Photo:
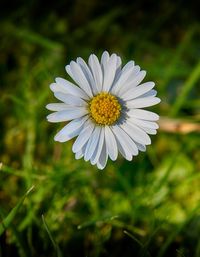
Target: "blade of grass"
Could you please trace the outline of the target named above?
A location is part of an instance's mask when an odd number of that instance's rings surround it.
[[[113,227],[123,229],[128,230],[135,234],[139,235],[141,237],[145,237],[147,233],[146,232],[146,231],[141,228],[131,225],[130,225],[125,222],[121,221],[118,219],[113,219],[110,223]]]
[[[8,228],[18,212],[23,203],[25,199],[33,189],[34,187],[33,185],[25,194],[21,199],[17,205],[13,208],[7,216],[3,219],[1,224],[0,225],[0,234],[1,236],[3,232]]]
[[[141,252],[141,257],[145,257],[146,253],[147,252],[149,247],[155,238],[155,237],[161,229],[161,228],[165,222],[166,221],[163,221],[156,227],[155,228],[150,235],[148,239],[145,243],[143,248]]]
[[[174,75],[174,73],[177,69],[177,65],[179,61],[182,57],[183,56],[184,52],[188,47],[196,31],[197,26],[194,26],[188,30],[185,35],[182,41],[179,46],[176,50],[174,54],[174,58],[172,60],[169,64],[167,68],[166,75],[164,82],[164,83],[161,88],[162,91],[165,92],[166,86],[167,86],[171,79]]]
[[[127,231],[125,230],[124,229],[124,234],[125,234],[135,241],[141,248],[142,252],[142,255],[139,256],[146,256],[144,255],[148,256],[152,257],[151,256],[148,250],[146,248],[145,251],[146,249],[145,254],[143,250],[145,247],[145,245],[133,235]]]
[[[44,215],[42,215],[42,219],[45,229],[46,230],[51,242],[52,242],[54,248],[56,252],[57,257],[62,257],[62,254],[60,250],[59,246],[54,239],[45,220]]]
[[[124,233],[125,234],[135,241],[135,243],[136,241],[138,245],[143,248],[144,247],[143,243],[139,240],[133,235],[127,231],[125,230],[123,231]]]
[[[19,233],[15,225],[10,224],[9,228],[14,236],[15,238],[16,245],[18,248],[19,249],[19,253],[20,257],[25,257],[30,256],[30,254],[28,250],[27,246],[22,237],[21,233]],[[2,220],[3,220],[5,216],[5,212],[4,210],[0,208],[0,216]],[[0,253],[0,257],[4,255],[3,254],[1,255]]]
[[[57,42],[53,41],[52,40],[42,36],[42,35],[39,34],[30,30],[18,27],[16,27],[13,25],[9,23],[4,23],[6,24],[2,24],[2,29],[5,34],[8,34],[12,36],[26,41],[33,44],[36,44],[44,48],[56,51],[62,52],[63,50],[63,45]]]
[[[117,219],[118,217],[117,215],[113,216],[109,216],[111,215],[107,216],[99,218],[99,217],[95,219],[88,221],[82,224],[78,225],[77,229],[79,230],[84,229],[88,227],[96,225],[96,223],[100,222],[105,223],[112,220]]]
[[[198,62],[198,63],[193,71],[189,77],[186,81],[182,88],[182,90],[177,98],[177,99],[172,107],[171,111],[171,115],[175,117],[183,105],[185,101],[187,98],[187,96],[196,83],[200,77],[200,62]]]

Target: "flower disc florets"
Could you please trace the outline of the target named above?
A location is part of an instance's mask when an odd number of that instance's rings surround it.
[[[112,125],[119,119],[121,111],[121,106],[117,98],[109,93],[105,92],[102,92],[92,98],[89,105],[89,109],[91,116],[95,122],[99,125]]]

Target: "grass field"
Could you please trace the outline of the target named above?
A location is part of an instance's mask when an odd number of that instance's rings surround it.
[[[198,9],[194,2],[189,3],[161,1],[154,6],[144,1],[126,2],[76,1],[58,1],[54,3],[36,0],[10,5],[6,1],[2,1],[0,11],[0,25],[1,29],[0,42],[0,85],[1,89],[0,112],[1,121],[0,134],[0,256],[5,257],[51,257],[55,256],[72,257],[76,256],[91,257],[200,257],[200,113],[200,25],[198,19]],[[120,158],[115,162],[110,161],[104,170],[100,171],[82,160],[76,160],[71,150],[73,141],[62,144],[53,141],[53,137],[63,124],[49,124],[45,119],[49,113],[45,108],[46,104],[55,101],[48,85],[58,76],[68,78],[63,67],[78,56],[87,59],[92,52],[100,56],[105,49],[111,53],[116,51],[122,58],[124,64],[131,59],[147,71],[147,80],[155,81],[158,94],[162,101],[158,106],[149,109],[161,115],[160,128],[157,135],[152,137],[152,145],[147,147],[147,151],[136,157],[130,162]]]

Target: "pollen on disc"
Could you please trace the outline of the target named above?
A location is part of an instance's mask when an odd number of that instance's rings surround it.
[[[90,112],[91,116],[96,123],[100,125],[112,125],[119,119],[121,112],[121,106],[117,98],[109,93],[105,92],[102,92],[95,96],[94,96],[90,102],[89,107]]]

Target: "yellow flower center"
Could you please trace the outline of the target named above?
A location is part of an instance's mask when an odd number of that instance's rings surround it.
[[[105,92],[102,92],[97,95],[93,97],[89,103],[89,108],[91,116],[96,123],[100,125],[111,125],[113,124],[119,119],[121,110],[121,106],[117,98],[109,93]]]

